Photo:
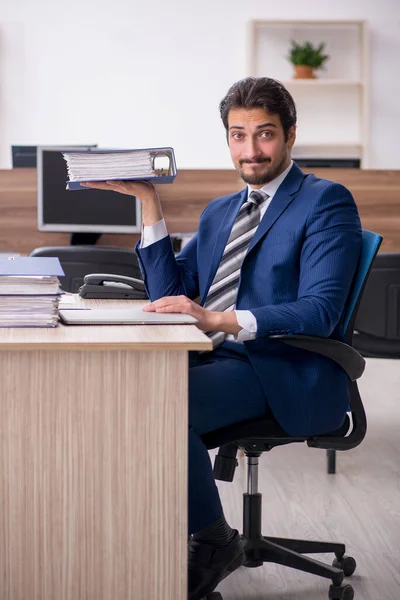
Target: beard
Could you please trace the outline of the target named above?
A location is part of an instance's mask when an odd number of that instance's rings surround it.
[[[243,181],[248,184],[253,185],[258,185],[263,186],[276,178],[282,172],[283,172],[287,157],[283,155],[278,165],[274,167],[270,167],[271,159],[268,157],[264,157],[256,158],[250,161],[244,159],[239,162],[237,167],[236,167]],[[250,162],[261,164],[265,164],[265,166],[260,172],[246,172],[244,166]]]

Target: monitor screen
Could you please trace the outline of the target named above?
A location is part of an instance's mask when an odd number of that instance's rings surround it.
[[[141,231],[141,202],[134,197],[115,192],[91,189],[71,191],[66,189],[67,176],[67,165],[62,154],[63,151],[72,151],[79,148],[77,146],[49,147],[39,146],[37,150],[37,182],[38,230],[47,231],[109,233],[136,233]]]
[[[37,168],[37,145],[11,145],[12,157],[12,168]],[[76,145],[76,147],[81,149],[90,147],[91,148],[96,148],[96,145],[80,144],[82,145]],[[53,147],[59,147],[61,144],[57,144]],[[47,148],[51,146],[46,145]],[[64,144],[68,146],[70,144]]]
[[[18,146],[12,145],[11,149],[12,151],[12,168],[36,168],[37,164],[36,150],[36,146],[26,146],[28,145]]]

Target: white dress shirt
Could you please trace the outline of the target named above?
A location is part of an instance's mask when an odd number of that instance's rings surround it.
[[[226,340],[241,343],[245,341],[255,339],[257,330],[257,322],[255,317],[250,310],[235,310],[236,317],[239,325],[243,329],[235,336],[229,333],[226,337]],[[151,226],[142,226],[142,234],[140,247],[144,248],[162,239],[168,235],[164,218]],[[269,198],[260,210],[261,216],[261,221],[276,192],[288,174],[293,164],[292,160],[287,169],[276,178],[258,190],[268,194]],[[252,186],[248,185],[248,197],[253,190]]]

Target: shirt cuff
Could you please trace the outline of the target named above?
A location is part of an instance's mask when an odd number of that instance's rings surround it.
[[[144,248],[165,238],[168,234],[164,218],[163,219],[150,226],[142,226],[142,232],[140,248]]]
[[[239,325],[243,329],[237,334],[236,339],[238,342],[242,342],[252,340],[256,338],[257,326],[257,322],[256,318],[251,311],[247,310],[235,310],[236,317]]]

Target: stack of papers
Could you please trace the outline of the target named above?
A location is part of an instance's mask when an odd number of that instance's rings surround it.
[[[53,327],[58,324],[59,316],[59,300],[62,293],[58,276],[64,274],[58,259],[54,258],[27,257],[15,258],[10,257],[6,259],[0,259],[0,327]]]
[[[0,327],[53,327],[57,325],[59,317],[59,312],[58,308],[61,292],[59,279],[56,277],[0,277]]]
[[[60,293],[60,282],[57,276],[2,276],[0,280],[0,294],[3,295],[47,295],[54,295]]]
[[[67,163],[67,168],[69,181],[73,182],[80,181],[118,179],[125,179],[156,176],[152,164],[153,162],[149,151],[141,151],[111,152],[63,153],[64,157]]]

